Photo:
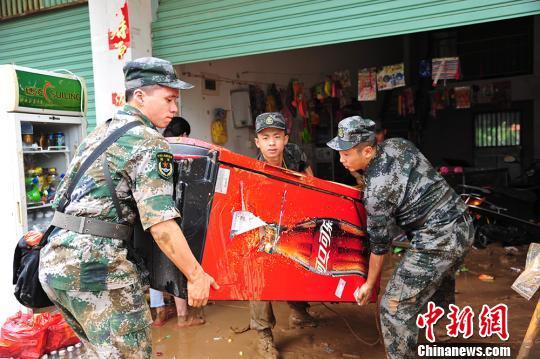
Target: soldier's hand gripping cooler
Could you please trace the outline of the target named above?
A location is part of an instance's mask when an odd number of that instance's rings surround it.
[[[188,305],[195,307],[199,307],[207,304],[209,294],[210,286],[216,289],[220,288],[213,278],[204,271],[193,255],[181,230],[175,220],[171,219],[163,222],[158,223],[150,227],[150,233],[160,248],[167,256],[184,274],[188,281]]]
[[[352,116],[341,121],[338,125],[338,135],[331,141],[327,145],[334,150],[339,151],[340,161],[345,168],[350,171],[364,171],[372,159],[376,154],[376,149],[373,145],[375,140],[374,129],[375,131],[375,123],[368,119],[364,119],[358,116]],[[381,271],[384,259],[384,255],[380,255],[372,252],[370,256],[368,275],[366,281],[355,293],[355,299],[360,306],[368,303],[370,299],[375,285]]]

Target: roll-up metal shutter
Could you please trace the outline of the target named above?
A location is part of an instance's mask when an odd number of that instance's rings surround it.
[[[0,64],[15,64],[43,70],[52,70],[65,69],[85,79],[88,89],[88,110],[87,115],[88,123],[87,130],[90,131],[96,126],[91,43],[89,15],[87,3],[82,5],[62,8],[56,10],[17,18],[0,22]]]
[[[160,0],[158,8],[157,20],[153,24],[153,55],[169,60],[176,64],[270,52],[396,35],[531,15],[540,13],[540,0],[273,0],[269,1],[249,0],[218,0],[208,1],[186,0]]]

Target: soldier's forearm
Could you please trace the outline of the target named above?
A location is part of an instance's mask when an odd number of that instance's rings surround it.
[[[190,281],[199,275],[204,272],[191,251],[183,233],[175,220],[171,219],[154,225],[149,229],[152,236],[162,251]]]
[[[381,273],[384,260],[384,254],[380,255],[372,253],[371,253],[369,262],[369,266],[368,277],[365,283],[371,287],[374,287]]]

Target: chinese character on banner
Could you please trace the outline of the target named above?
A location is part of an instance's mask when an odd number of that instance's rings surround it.
[[[428,302],[427,313],[418,315],[416,323],[419,329],[423,329],[421,328],[426,328],[426,339],[433,343],[435,340],[434,330],[433,327],[437,322],[444,314],[444,309],[435,305],[433,302]]]
[[[112,95],[112,104],[115,106],[120,107],[124,105],[125,103],[125,95],[123,94],[119,94],[115,92],[113,92]]]
[[[473,335],[473,321],[474,313],[471,307],[467,306],[460,310],[459,307],[453,304],[449,304],[450,312],[447,316],[451,323],[446,326],[448,337],[457,337],[461,333],[463,334],[463,338],[467,339]]]
[[[124,56],[126,52],[130,45],[130,32],[128,10],[127,0],[120,10],[120,12],[116,14],[116,18],[118,18],[119,22],[117,27],[113,31],[109,30],[108,34],[109,50],[118,49],[118,59],[121,60]]]
[[[507,316],[508,308],[506,304],[499,304],[491,308],[484,304],[481,312],[479,316],[479,335],[482,337],[490,337],[494,334],[497,334],[501,340],[505,341],[509,338]]]

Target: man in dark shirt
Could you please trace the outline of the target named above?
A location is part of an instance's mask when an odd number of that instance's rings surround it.
[[[340,162],[350,171],[363,170],[365,183],[364,200],[367,217],[367,231],[369,235],[371,251],[368,279],[359,289],[356,299],[361,306],[369,301],[375,284],[380,275],[385,254],[389,251],[392,239],[388,229],[394,224],[406,231],[411,241],[411,249],[407,251],[390,280],[381,301],[381,323],[388,358],[413,358],[418,335],[417,317],[429,300],[446,307],[454,301],[455,273],[472,244],[474,233],[471,219],[462,200],[438,173],[418,149],[409,141],[394,137],[377,145],[375,138],[375,122],[353,115],[338,123],[338,135],[327,145],[340,153]]]

